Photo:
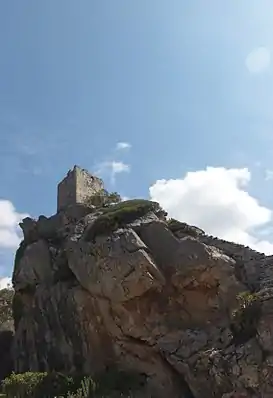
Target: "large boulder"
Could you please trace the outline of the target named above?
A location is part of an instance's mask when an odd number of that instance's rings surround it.
[[[273,356],[271,343],[273,330],[271,292],[263,286],[263,292],[250,292],[239,300],[240,293],[250,290],[248,286],[237,278],[237,261],[213,245],[205,244],[203,231],[182,225],[184,233],[179,234],[162,217],[158,218],[149,205],[143,213],[143,204],[130,216],[127,205],[125,216],[121,214],[122,205],[104,212],[83,213],[68,222],[66,232],[58,226],[49,233],[43,228],[29,227],[38,234],[34,243],[31,239],[22,244],[14,272],[16,331],[14,341],[15,368],[17,372],[53,370],[94,374],[114,364],[123,369],[134,370],[146,376],[146,390],[154,397],[200,398],[257,397],[270,398],[273,388],[271,365]],[[56,230],[62,231],[55,240]]]

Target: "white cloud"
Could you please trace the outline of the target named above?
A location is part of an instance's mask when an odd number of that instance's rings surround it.
[[[252,73],[258,73],[262,72],[270,66],[271,60],[271,54],[269,50],[265,47],[258,47],[251,51],[247,56],[245,62],[247,69]]]
[[[7,200],[0,200],[0,248],[8,249],[12,249],[16,248],[19,244],[21,239],[20,236],[20,230],[18,224],[23,218],[27,216],[27,214],[22,214],[17,212],[15,208],[11,202]]]
[[[122,162],[119,162],[114,161],[110,162],[109,166],[114,174],[125,172],[129,172],[130,170],[130,166]]]
[[[244,244],[264,253],[273,254],[273,241],[261,240],[253,233],[253,230],[259,228],[266,228],[268,223],[272,220],[272,211],[261,204],[245,190],[251,178],[251,173],[247,168],[235,169],[230,169],[209,167],[206,169],[193,172],[188,172],[183,179],[157,180],[150,188],[150,195],[152,200],[158,201],[170,216],[194,225],[198,226],[206,231],[206,233],[214,235],[220,238]]]
[[[130,171],[130,165],[123,163],[125,162],[119,161],[108,161],[99,164],[95,173],[96,174],[102,176],[109,175],[110,173],[111,182],[114,183],[115,181],[116,175],[122,173],[129,173]]]
[[[7,288],[7,287],[11,286],[12,282],[11,283],[11,278],[7,277],[2,277],[4,278],[0,278],[0,290],[3,289]]]
[[[127,142],[118,142],[116,146],[116,150],[124,150],[129,149],[131,148],[131,144]]]

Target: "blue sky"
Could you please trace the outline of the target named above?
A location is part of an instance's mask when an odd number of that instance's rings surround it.
[[[272,179],[273,73],[271,54],[273,47],[273,0],[247,0],[222,2],[218,0],[139,0],[135,1],[73,0],[14,0],[0,2],[0,196],[5,210],[8,205],[12,221],[8,224],[0,210],[0,237],[6,227],[13,228],[17,213],[28,213],[37,218],[38,214],[52,215],[56,209],[56,184],[74,164],[102,173],[107,187],[129,197],[142,196],[151,196],[161,201],[170,212],[190,222],[200,220],[187,217],[188,211],[176,210],[183,201],[186,186],[181,187],[175,203],[170,203],[170,180],[184,183],[188,172],[222,168],[225,176],[229,169],[236,170],[235,187],[240,194],[254,200],[258,209],[269,210],[255,223],[248,220],[253,209],[244,218],[243,233],[251,233],[257,240],[261,234],[272,244],[271,209],[273,205]],[[0,242],[0,275],[10,275],[14,250]],[[158,180],[165,179],[163,202],[156,189]],[[116,149],[118,142],[130,143],[130,148]],[[198,210],[205,212],[201,198],[202,194],[199,190]],[[246,242],[242,236],[222,233],[226,236]],[[218,190],[217,178],[224,179],[218,173],[211,191]],[[234,199],[228,204],[234,208],[241,208]],[[111,167],[118,171],[113,182]],[[221,231],[212,227],[220,236]]]

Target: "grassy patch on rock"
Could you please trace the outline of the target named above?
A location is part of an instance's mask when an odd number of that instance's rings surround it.
[[[100,235],[106,235],[117,229],[126,225],[143,216],[149,212],[152,211],[156,213],[162,211],[159,204],[148,200],[140,199],[135,199],[131,200],[128,200],[111,206],[106,208],[101,209],[102,213],[93,223],[88,231],[87,240],[91,240]]]

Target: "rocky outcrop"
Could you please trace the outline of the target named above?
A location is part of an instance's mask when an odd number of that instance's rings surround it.
[[[114,364],[125,370],[135,370],[145,376],[145,388],[152,397],[215,398],[272,397],[273,391],[272,365],[273,361],[273,293],[270,283],[265,282],[264,269],[272,260],[241,246],[209,237],[201,230],[181,223],[180,227],[164,221],[164,217],[148,206],[146,213],[134,209],[135,201],[130,208],[112,206],[106,213],[82,206],[63,211],[49,219],[42,217],[37,221],[29,219],[23,221],[24,240],[17,252],[13,277],[15,291],[14,308],[15,328],[14,358],[16,372],[53,370],[94,374]],[[239,295],[247,290],[249,295]]]

